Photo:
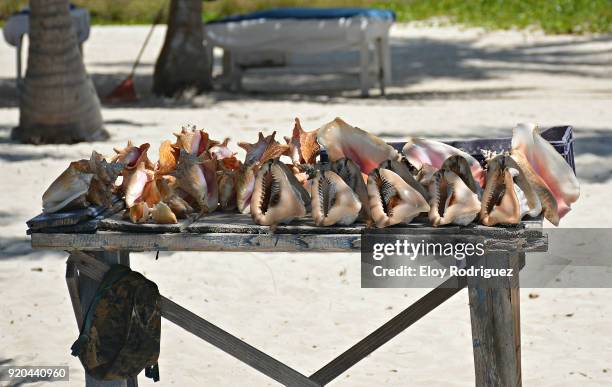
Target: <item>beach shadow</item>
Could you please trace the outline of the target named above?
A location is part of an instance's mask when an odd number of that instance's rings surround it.
[[[38,149],[34,147],[30,148],[22,146],[18,150],[14,151],[6,150],[8,151],[0,151],[0,160],[4,161],[13,162],[31,161],[34,160],[51,159],[62,160],[66,158],[67,155],[56,152],[29,152],[24,149],[30,149],[34,150]]]
[[[574,153],[578,158],[576,164],[576,172],[579,179],[589,183],[605,183],[612,179],[612,161],[608,161],[612,153],[612,131],[601,128],[585,129],[580,128],[578,132],[574,144]],[[593,155],[598,157],[598,160],[592,160],[590,157],[583,161],[579,160],[582,155]]]
[[[6,108],[17,107],[19,106],[18,93],[15,78],[0,78],[0,108]]]
[[[592,154],[598,156],[612,156],[612,131],[609,130],[603,129],[579,129],[574,145],[574,152],[579,155],[588,154]]]
[[[529,44],[507,47],[479,46],[477,39],[468,39],[447,41],[439,39],[399,37],[390,38],[393,80],[387,95],[381,97],[374,86],[371,91],[373,96],[366,100],[396,100],[505,98],[515,92],[529,90],[524,88],[502,87],[492,89],[471,87],[447,92],[431,90],[415,92],[405,92],[392,89],[417,85],[432,79],[475,81],[497,79],[505,79],[518,73],[530,73],[547,75],[574,76],[597,79],[609,77],[609,59],[612,49],[600,44],[612,42],[611,36],[599,36],[569,41]],[[218,102],[240,99],[331,102],[361,99],[357,52],[335,52],[316,55],[293,55],[287,67],[248,69],[243,79],[244,90],[237,92],[212,91],[196,97],[188,95],[179,99],[162,98],[151,94],[153,63],[144,63],[148,74],[137,73],[134,77],[134,85],[141,100],[131,103],[103,103],[104,108],[145,108],[149,107],[176,108],[203,107]],[[90,63],[90,75],[101,99],[107,95],[128,76],[130,61],[105,62]],[[0,107],[18,107],[15,78],[1,78],[0,83]],[[107,67],[124,67],[122,71],[107,73],[96,72],[96,66]],[[220,73],[220,58],[215,57],[214,74]]]

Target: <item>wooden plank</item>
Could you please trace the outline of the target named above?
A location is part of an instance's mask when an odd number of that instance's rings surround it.
[[[51,234],[35,233],[30,236],[33,248],[43,248],[69,250],[101,250],[105,249],[139,251],[229,251],[292,252],[296,251],[323,252],[342,252],[359,251],[361,246],[361,234],[277,234],[257,234],[221,233],[204,234],[196,233],[175,233],[153,234],[99,231],[94,234]],[[492,229],[489,237],[486,232],[480,233],[473,229],[463,229],[443,228],[428,230],[414,228],[408,231],[398,229],[398,234],[406,238],[426,239],[431,238],[467,238],[471,237],[485,238],[485,249],[490,250],[521,251],[532,252],[547,251],[547,240],[540,230],[528,229],[516,230],[512,232]]]
[[[360,251],[360,235],[341,236],[337,235],[280,235],[234,234],[187,234],[183,233],[169,234],[142,234],[99,231],[94,234],[32,234],[32,247],[67,250],[97,250],[110,249],[117,250],[128,249],[132,251],[258,251],[262,252],[279,251],[325,251],[329,252],[352,251]]]
[[[128,219],[125,220],[124,211],[122,211],[100,221],[99,230],[128,232],[135,233],[146,233],[150,234],[161,233],[178,233],[184,231],[185,229],[192,221],[191,219],[182,219],[176,224],[156,224],[151,221],[144,223],[137,224],[132,222]]]
[[[239,339],[166,298],[162,298],[162,311],[165,318],[220,349],[271,378],[287,386],[319,386],[319,384],[314,382],[298,372],[266,354],[260,351]]]
[[[465,278],[452,277],[436,288],[431,291],[362,340],[340,355],[310,376],[311,379],[323,385],[327,384],[374,351],[419,320],[461,290],[466,286],[466,282]]]
[[[476,387],[502,386],[515,387],[521,386],[520,335],[520,324],[518,274],[522,258],[520,253],[499,253],[487,255],[475,261],[475,265],[490,268],[512,268],[516,274],[512,279],[501,277],[486,279],[472,277],[468,278],[468,282],[472,331]]]
[[[218,327],[168,299],[162,296],[162,316],[172,322],[252,367],[284,385],[303,387],[315,387],[319,385],[298,372]],[[97,281],[101,280],[104,274],[110,267],[90,255],[76,250],[69,258],[83,274]]]

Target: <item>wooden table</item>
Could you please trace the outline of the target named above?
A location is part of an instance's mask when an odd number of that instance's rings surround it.
[[[79,326],[85,309],[94,295],[97,285],[110,264],[118,263],[129,265],[129,251],[193,251],[338,252],[356,252],[360,250],[363,225],[358,224],[345,227],[315,227],[309,219],[298,220],[290,225],[279,226],[273,234],[268,227],[254,225],[249,216],[237,214],[215,213],[195,221],[187,219],[176,225],[134,224],[127,222],[118,214],[96,212],[97,218],[76,224],[49,222],[46,227],[30,230],[32,246],[36,248],[65,250],[70,254],[67,264],[66,278],[76,318]],[[268,355],[168,299],[162,296],[162,316],[259,371],[286,386],[321,386],[326,385],[361,360],[467,286],[469,293],[476,386],[521,386],[520,314],[518,276],[511,279],[496,279],[496,285],[474,278],[454,277],[429,292],[379,328],[311,375],[307,376]],[[494,228],[481,226],[433,228],[424,223],[415,223],[401,231],[420,240],[448,235],[459,236],[485,236],[488,254],[479,259],[476,263],[483,266],[513,268],[516,274],[523,265],[526,252],[547,250],[547,240],[541,231],[542,219],[524,221],[518,227]],[[117,382],[99,382],[86,375],[86,386],[114,386],[137,385],[136,379]]]

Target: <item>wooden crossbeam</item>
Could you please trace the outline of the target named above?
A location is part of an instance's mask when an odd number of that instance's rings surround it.
[[[273,379],[287,386],[306,387],[320,387],[320,385],[292,368],[266,354],[177,304],[162,295],[161,306],[162,316],[172,322],[252,367]],[[101,281],[109,266],[90,255],[80,251],[71,251],[69,262],[77,266],[79,272],[97,281]]]
[[[310,379],[322,385],[327,384],[384,344],[403,331],[457,293],[467,285],[467,280],[463,277],[451,277],[438,287],[434,289],[359,342],[350,348],[310,376]]]

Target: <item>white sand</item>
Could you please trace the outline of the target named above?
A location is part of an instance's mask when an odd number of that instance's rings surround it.
[[[69,364],[73,386],[82,384],[83,372],[77,359],[70,356],[69,348],[78,333],[63,278],[65,253],[30,250],[24,222],[39,212],[41,193],[71,160],[89,156],[92,149],[105,153],[130,138],[138,142],[150,141],[154,149],[184,122],[204,127],[215,137],[254,141],[258,129],[287,134],[296,115],[308,130],[338,116],[391,140],[410,135],[446,137],[481,137],[508,136],[514,123],[533,120],[543,125],[572,124],[576,129],[577,170],[582,184],[582,197],[562,223],[564,227],[611,226],[609,203],[612,173],[612,37],[550,37],[513,31],[489,33],[477,29],[435,28],[412,25],[395,27],[392,40],[394,81],[387,98],[358,99],[355,91],[341,92],[341,87],[358,87],[357,79],[327,75],[317,78],[263,71],[260,78],[248,77],[245,84],[257,93],[234,95],[218,92],[179,103],[150,96],[151,70],[164,36],[161,28],[157,30],[138,70],[136,83],[144,98],[141,105],[103,108],[103,115],[113,139],[105,143],[31,147],[8,142],[9,131],[18,121],[13,48],[0,42],[0,165],[3,183],[0,192],[0,357],[18,365]],[[425,289],[387,290],[360,289],[359,254],[272,254],[161,253],[158,261],[150,254],[132,254],[133,266],[157,282],[164,294],[307,375],[313,372],[424,294]],[[612,291],[603,289],[523,289],[521,303],[524,386],[600,386],[612,384]],[[361,386],[471,386],[474,380],[467,295],[465,290],[337,379],[334,385]],[[258,386],[275,385],[272,381],[170,323],[163,322],[160,385]],[[85,48],[86,66],[104,95],[125,76],[146,33],[146,27],[94,27]],[[291,94],[297,90],[308,90],[308,95]],[[538,293],[540,298],[530,299],[528,293]],[[319,63],[321,59],[299,59]],[[141,378],[142,386],[152,383]]]

